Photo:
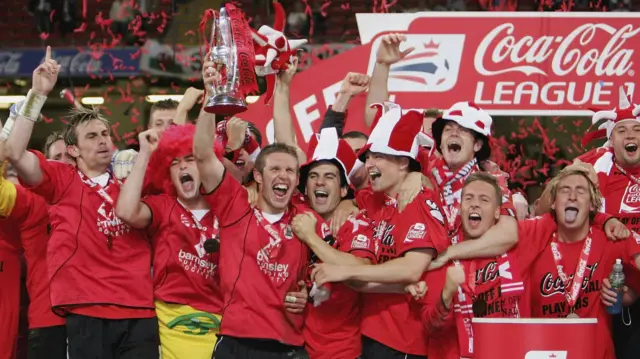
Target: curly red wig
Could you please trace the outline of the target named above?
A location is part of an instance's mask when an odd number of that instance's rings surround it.
[[[145,175],[144,194],[163,193],[176,197],[176,191],[171,179],[169,170],[174,159],[186,156],[193,153],[193,142],[196,126],[191,124],[171,126],[163,132],[157,148],[152,155],[149,161]],[[214,146],[214,151],[217,157],[221,159],[224,153],[224,147],[221,141],[217,140]]]

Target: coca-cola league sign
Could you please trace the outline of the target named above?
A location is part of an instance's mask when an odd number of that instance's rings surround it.
[[[630,94],[634,92],[640,58],[640,13],[515,13],[511,12],[461,13],[425,13],[408,14],[356,14],[363,45],[323,61],[296,76],[292,85],[291,111],[298,128],[298,136],[307,142],[313,132],[317,130],[326,108],[333,103],[341,81],[348,71],[372,73],[375,62],[375,55],[382,36],[391,32],[406,34],[407,40],[401,49],[411,46],[416,49],[404,59],[391,67],[388,86],[391,98],[406,108],[446,108],[458,101],[474,101],[493,114],[530,115],[588,115],[591,107],[613,108],[617,106],[619,86],[625,86]],[[273,131],[269,116],[273,110],[258,101],[242,117],[264,125],[270,137]],[[364,129],[363,116],[364,100],[362,96],[351,103],[347,129]]]
[[[94,51],[87,49],[80,51],[76,49],[54,49],[52,56],[61,66],[61,75],[66,76],[78,77],[97,76],[114,76],[118,77],[134,75],[139,72],[139,63],[138,59],[140,50],[136,48],[124,48],[114,50]],[[44,59],[45,53],[44,49],[21,49],[0,51],[0,77],[30,77],[33,71]]]
[[[636,50],[640,48],[640,16],[633,14],[598,13],[596,17],[575,13],[455,13],[444,14],[426,13],[422,14],[398,14],[383,21],[380,14],[357,14],[362,42],[373,44],[368,69],[372,70],[375,63],[375,53],[380,37],[389,32],[399,32],[408,35],[407,45],[417,48],[409,57],[391,67],[389,87],[391,93],[397,93],[397,100],[406,103],[403,107],[425,104],[424,92],[429,92],[427,104],[444,107],[457,100],[472,100],[495,113],[546,114],[575,114],[590,107],[614,108],[617,103],[617,87],[625,85],[630,93],[634,91],[635,74],[640,58]],[[438,88],[439,83],[452,83],[448,88]],[[379,24],[393,23],[381,32]],[[459,37],[459,41],[450,41],[451,36]]]

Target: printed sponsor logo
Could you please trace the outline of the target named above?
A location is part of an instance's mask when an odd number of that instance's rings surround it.
[[[423,239],[427,232],[425,224],[421,223],[414,223],[409,229],[405,238],[404,243],[410,243],[417,239]]]
[[[178,260],[182,265],[185,271],[188,272],[195,273],[202,276],[206,279],[212,278],[216,271],[217,265],[207,258],[201,258],[198,254],[194,254],[184,250],[180,248],[178,255]]]
[[[360,234],[353,238],[351,245],[352,249],[368,249],[369,247],[370,240],[366,235]]]

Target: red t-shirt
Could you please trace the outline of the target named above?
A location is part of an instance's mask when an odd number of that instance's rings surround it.
[[[288,345],[301,346],[305,343],[302,335],[304,315],[291,313],[285,310],[284,303],[287,292],[299,290],[298,282],[307,278],[307,268],[309,257],[308,247],[295,237],[290,226],[291,219],[298,213],[311,210],[302,206],[291,206],[281,219],[270,225],[274,230],[278,230],[282,240],[280,248],[274,249],[270,246],[271,238],[263,226],[258,223],[253,210],[248,203],[247,191],[233,178],[225,172],[221,185],[209,194],[204,194],[211,210],[219,216],[221,245],[220,252],[220,267],[221,287],[224,294],[223,319],[220,334],[241,338],[272,339]],[[322,237],[320,228],[324,222],[318,220],[318,233]]]
[[[360,294],[342,283],[332,283],[330,299],[322,303],[317,307],[309,306],[306,316],[304,330],[305,346],[311,359],[353,359],[359,357],[361,353],[361,346],[360,327],[361,323],[360,310]],[[373,227],[369,220],[360,214],[355,217],[351,217],[339,229],[334,247],[343,252],[350,253],[355,256],[371,260],[372,264],[376,264],[376,245],[373,238]]]
[[[617,242],[608,241],[603,231],[592,226],[592,243],[581,291],[574,306],[575,313],[582,318],[597,318],[598,322],[596,337],[596,358],[615,358],[611,334],[611,319],[600,300],[601,281],[609,275],[617,258],[621,258],[628,263],[635,255],[640,253],[640,244],[633,239]],[[526,288],[530,293],[532,316],[538,318],[564,318],[571,312],[564,293],[565,287],[559,277],[551,246],[547,245],[543,252],[533,264],[530,272],[531,284]],[[561,254],[564,271],[568,277],[572,280],[584,245],[584,241],[572,243],[558,243],[558,249]],[[530,240],[539,235],[547,235],[537,233],[540,229],[536,228],[524,236],[521,234],[520,240]]]
[[[0,281],[1,285],[0,294],[0,328],[3,328],[0,332],[0,359],[14,359],[15,352],[17,348],[17,344],[20,313],[20,286],[21,266],[19,242],[19,237],[11,234],[14,230],[5,220],[0,223]]]
[[[359,208],[366,210],[367,215],[374,223],[374,236],[380,247],[378,264],[403,256],[408,251],[420,249],[434,249],[439,251],[447,247],[443,213],[437,203],[437,194],[428,188],[424,190],[399,214],[393,200],[383,193],[375,193],[368,191],[360,191],[356,199]],[[420,305],[408,294],[374,294],[364,294],[362,313],[362,335],[403,353],[414,355],[427,355],[427,336],[420,318]]]
[[[187,210],[174,198],[167,195],[153,195],[145,197],[143,201],[149,208],[152,214],[152,222],[147,230],[153,246],[154,290],[156,299],[169,303],[185,304],[204,312],[220,314],[222,310],[222,292],[220,288],[220,279],[218,267],[219,253],[208,254],[201,249],[201,234],[193,219],[192,214]],[[208,211],[199,222],[203,227],[206,233],[205,239],[212,238],[214,218],[212,211]]]
[[[595,165],[598,176],[599,188],[603,198],[604,212],[615,215],[619,220],[629,228],[637,233],[640,233],[640,185],[631,180],[628,176],[624,174],[613,164],[605,165],[595,164],[606,153],[605,149],[600,148],[588,152],[578,157],[581,161]],[[636,169],[624,170],[629,174],[640,179],[640,169]]]
[[[448,266],[443,266],[437,270],[428,272],[426,278],[429,287],[425,304],[422,308],[422,319],[429,335],[428,358],[433,359],[460,359],[457,325],[453,311],[444,308],[441,297],[442,291],[446,282],[446,274]],[[524,291],[513,294],[503,291],[501,278],[499,274],[497,257],[489,259],[478,259],[461,262],[467,271],[475,266],[475,296],[479,299],[485,299],[487,312],[477,317],[492,318],[498,318],[531,317],[530,303]],[[529,284],[529,270],[533,262],[540,254],[550,240],[550,236],[556,230],[556,225],[551,216],[547,215],[533,219],[518,222],[519,231],[524,234],[534,226],[541,231],[546,231],[549,236],[534,236],[519,241],[517,247],[509,251],[509,261],[513,261],[525,286]]]
[[[131,229],[113,214],[110,204],[98,194],[96,189],[83,182],[75,167],[56,161],[49,161],[39,152],[33,151],[38,157],[43,175],[42,183],[30,190],[43,197],[50,206],[51,236],[47,251],[47,263],[50,276],[50,295],[54,311],[63,314],[70,311],[82,315],[114,319],[154,317],[153,292],[150,271],[150,246],[143,232]],[[104,189],[114,202],[118,197],[120,190],[118,182],[113,182]]]
[[[21,241],[27,266],[27,288],[29,295],[28,320],[30,329],[62,325],[66,324],[64,319],[54,314],[51,309],[51,302],[49,294],[49,276],[47,270],[47,249],[49,238],[49,223],[48,206],[43,198],[18,185],[16,189],[16,199],[12,212],[6,220],[13,225],[19,224]]]

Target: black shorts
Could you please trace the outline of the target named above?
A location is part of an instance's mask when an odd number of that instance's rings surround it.
[[[63,324],[59,326],[55,326],[31,329],[29,331],[27,347],[27,359],[38,359],[42,358],[55,359],[67,359],[67,341],[66,328]]]
[[[362,335],[362,353],[361,358],[364,359],[425,359],[427,356],[421,356],[408,354],[400,352],[372,339]]]
[[[303,347],[299,347],[286,345],[273,340],[254,339],[233,337],[224,335],[220,335],[214,350],[213,359],[308,359],[308,355]]]
[[[159,339],[157,318],[127,319],[116,320],[96,318],[79,315],[71,314],[66,317],[66,326],[69,349],[69,359],[109,359],[113,358],[126,359],[159,359]]]

